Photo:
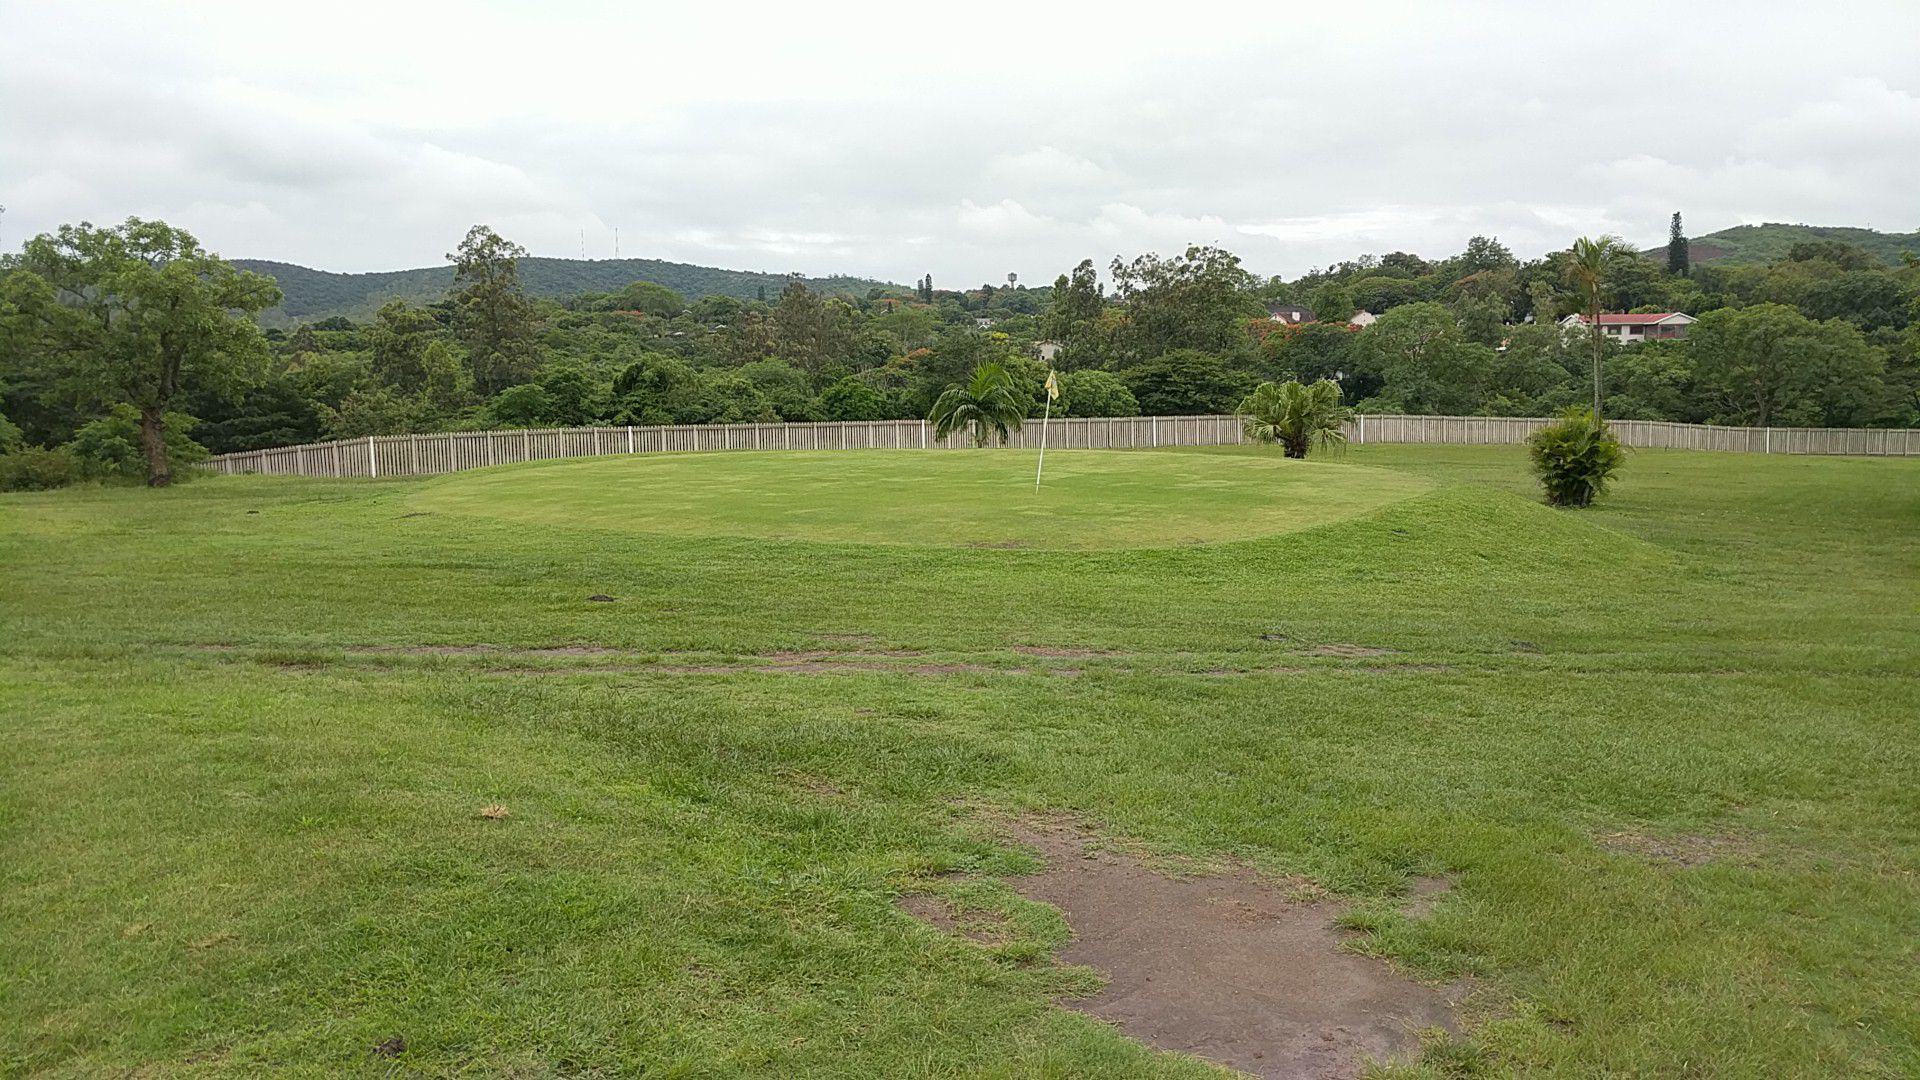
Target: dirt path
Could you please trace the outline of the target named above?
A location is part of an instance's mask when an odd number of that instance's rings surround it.
[[[1062,961],[1094,967],[1110,979],[1100,994],[1065,1004],[1110,1022],[1132,1037],[1159,1048],[1182,1051],[1264,1078],[1354,1077],[1367,1057],[1406,1060],[1418,1054],[1420,1028],[1454,1028],[1454,1009],[1444,992],[1409,981],[1383,962],[1342,951],[1333,924],[1341,909],[1333,903],[1298,903],[1248,871],[1175,879],[1121,855],[1093,849],[1085,837],[1067,827],[1020,825],[1014,837],[1038,850],[1048,863],[1044,872],[1011,881],[1024,896],[1062,908],[1075,939],[1059,954]]]

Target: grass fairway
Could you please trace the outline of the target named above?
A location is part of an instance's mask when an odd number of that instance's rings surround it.
[[[1150,851],[1232,860],[1317,883],[1351,905],[1349,944],[1425,979],[1473,986],[1465,1033],[1433,1044],[1409,1075],[1910,1076],[1920,1072],[1920,462],[1638,451],[1606,504],[1582,513],[1539,506],[1518,448],[1359,447],[1336,463],[1287,464],[1265,450],[1060,454],[1055,517],[1035,511],[1027,454],[713,455],[540,464],[413,483],[219,477],[160,492],[111,489],[0,497],[0,1064],[7,1073],[616,1075],[1209,1076],[1207,1064],[1146,1048],[1054,1001],[1098,985],[1091,973],[1050,963],[1065,924],[1000,880],[1032,863],[996,831],[994,816],[1044,810]],[[894,901],[916,890],[1009,917],[1006,940],[981,946],[913,920]],[[1397,902],[1422,875],[1453,882],[1428,916],[1408,916]]]
[[[652,455],[541,463],[457,475],[432,485],[413,501],[420,510],[632,532],[920,545],[1063,549],[1144,548],[1251,538],[1310,528],[1371,511],[1429,489],[1431,481],[1390,470],[1262,457],[1226,457],[1177,452],[1052,451],[1049,455],[1042,489],[1013,482],[1023,465],[1031,478],[1038,454],[975,450],[924,454],[877,451],[722,455]]]

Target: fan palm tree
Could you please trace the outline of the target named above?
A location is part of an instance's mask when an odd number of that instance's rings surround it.
[[[1296,381],[1263,383],[1241,403],[1239,410],[1246,435],[1262,443],[1280,442],[1287,457],[1304,459],[1313,445],[1329,448],[1346,444],[1343,426],[1352,413],[1341,402],[1341,391],[1336,383],[1324,378],[1309,386]]]
[[[1599,318],[1613,263],[1621,257],[1634,254],[1634,250],[1618,237],[1605,234],[1597,239],[1580,237],[1572,244],[1571,257],[1565,270],[1568,281],[1584,298],[1592,352],[1593,384],[1593,414],[1597,421],[1601,415],[1602,395],[1602,376],[1601,369],[1604,340]]]
[[[975,446],[986,446],[990,436],[1004,442],[1011,432],[1020,428],[1026,412],[1026,405],[1011,374],[999,362],[983,362],[975,368],[967,385],[952,384],[936,399],[928,418],[935,426],[936,437],[944,439],[953,432],[965,428],[971,428]]]

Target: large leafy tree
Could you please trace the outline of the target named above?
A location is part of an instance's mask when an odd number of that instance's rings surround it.
[[[1510,249],[1494,237],[1478,235],[1470,238],[1463,253],[1447,261],[1445,271],[1456,279],[1492,272],[1511,272],[1519,269],[1519,263]]]
[[[616,301],[623,310],[638,311],[648,315],[671,319],[686,310],[686,302],[682,295],[669,287],[648,281],[636,281],[630,284],[617,295]]]
[[[382,306],[364,335],[370,350],[373,372],[391,386],[408,389],[421,385],[426,379],[425,350],[443,330],[432,312],[412,305],[402,299],[395,299]]]
[[[1567,281],[1582,299],[1585,307],[1592,359],[1593,415],[1597,419],[1602,416],[1602,362],[1605,344],[1599,316],[1609,293],[1610,281],[1617,262],[1635,253],[1618,237],[1602,236],[1598,238],[1580,238],[1575,241],[1565,267]]]
[[[1080,261],[1070,275],[1062,275],[1054,282],[1051,305],[1042,322],[1042,332],[1045,337],[1066,347],[1068,353],[1073,355],[1092,335],[1106,306],[1092,259]]]
[[[1095,369],[1060,373],[1058,382],[1061,390],[1060,415],[1072,417],[1106,417],[1139,415],[1140,408],[1137,399],[1121,378],[1111,372]]]
[[[1484,401],[1496,359],[1493,349],[1467,340],[1454,313],[1439,303],[1423,302],[1394,307],[1354,339],[1351,355],[1360,383],[1380,386],[1374,405],[1411,413],[1466,414]]]
[[[527,254],[524,248],[499,236],[486,225],[473,225],[456,251],[446,256],[455,266],[455,290],[451,297],[456,325],[474,371],[476,388],[488,396],[530,378],[539,366],[541,352],[537,336],[539,323],[534,306],[525,294],[518,277],[518,260]]]
[[[161,222],[131,218],[120,226],[69,225],[30,240],[0,282],[0,369],[37,369],[49,390],[103,409],[124,403],[137,413],[139,441],[150,486],[171,483],[166,416],[176,399],[193,392],[233,397],[264,374],[270,353],[253,315],[279,302],[281,295],[271,278],[240,270],[204,250],[190,234]]]
[[[856,320],[850,306],[838,297],[821,297],[795,278],[783,290],[770,318],[771,346],[775,354],[799,367],[816,386],[828,365],[846,357],[851,348]]]
[[[869,421],[885,419],[887,410],[886,402],[876,390],[856,376],[845,376],[823,391],[819,399],[820,409],[826,419],[837,421]]]
[[[1149,253],[1126,263],[1116,258],[1109,267],[1117,290],[1125,306],[1125,321],[1119,344],[1124,359],[1140,360],[1187,348],[1222,356],[1234,356],[1252,347],[1245,320],[1265,313],[1252,291],[1258,283],[1233,254],[1215,247],[1193,246],[1177,257],[1165,258]]]
[[[228,401],[215,394],[196,393],[184,399],[185,411],[201,421],[193,430],[193,438],[214,453],[256,450],[315,441],[322,436],[322,419],[313,402],[303,395],[290,379],[273,378],[246,390],[242,396]]]
[[[1915,317],[1917,300],[1914,290],[1893,273],[1875,269],[1846,271],[1836,276],[1815,282],[1806,289],[1798,305],[1808,317],[1818,320],[1841,318],[1865,331],[1902,328]]]
[[[1262,383],[1241,404],[1238,411],[1246,434],[1257,441],[1265,443],[1280,442],[1286,457],[1305,458],[1314,445],[1326,448],[1344,445],[1346,439],[1343,427],[1351,412],[1342,405],[1339,385],[1323,378],[1308,386],[1296,381]]]
[[[1695,362],[1694,376],[1700,388],[1719,407],[1715,420],[1764,426],[1783,423],[1842,426],[1865,421],[1886,407],[1885,360],[1852,325],[1838,319],[1817,323],[1784,304],[1760,304],[1749,308],[1708,311],[1690,330],[1687,343]]]
[[[1016,380],[1003,364],[989,361],[976,367],[966,384],[951,384],[936,400],[928,418],[935,426],[936,437],[944,439],[957,430],[970,429],[976,446],[987,446],[990,439],[1004,441],[1010,433],[1022,426],[1029,395],[1023,392]]]
[[[699,374],[681,359],[658,353],[648,353],[623,369],[614,379],[611,389],[615,422],[620,424],[665,425],[686,422],[683,418],[694,411],[700,387]]]
[[[1232,370],[1218,357],[1190,349],[1173,351],[1129,368],[1122,374],[1143,415],[1216,415],[1228,412],[1247,391],[1251,381]]]
[[[1307,381],[1343,375],[1351,370],[1351,352],[1358,335],[1354,327],[1343,321],[1327,320],[1288,326],[1278,324],[1278,330],[1267,335],[1262,344],[1263,363],[1261,367],[1264,374],[1284,379],[1291,378]]]

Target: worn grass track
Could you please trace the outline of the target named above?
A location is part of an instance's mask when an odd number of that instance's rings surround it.
[[[954,520],[872,545],[813,523],[714,505],[699,519],[697,469],[712,468],[750,505],[781,470],[971,469],[958,528],[993,506],[991,482],[1030,491],[1020,454],[682,457],[672,529],[635,529],[623,503],[540,505],[540,473],[591,493],[607,460],[377,485],[237,476],[158,493],[108,488],[0,500],[0,1066],[45,1074],[385,1071],[486,1074],[1207,1075],[1205,1065],[1145,1049],[1051,1003],[1093,977],[1046,962],[1065,927],[994,882],[1030,864],[992,834],[991,814],[1045,809],[1153,850],[1245,860],[1269,873],[1306,876],[1354,904],[1352,942],[1426,978],[1474,980],[1473,1026],[1407,1072],[1901,1076],[1920,1071],[1920,760],[1920,462],[1638,452],[1608,504],[1580,514],[1534,504],[1520,451],[1501,448],[1362,447],[1311,477],[1393,496],[1331,512],[1214,514],[1216,485],[1158,492],[1124,468],[1129,504],[1204,521],[1205,532],[1113,530],[1096,550],[1063,550],[1059,522],[990,518],[989,541],[1033,550],[956,547]],[[893,898],[932,886],[1008,910],[1018,933],[993,948],[942,935],[901,913]],[[1255,450],[1107,456],[1242,481],[1283,466]],[[1455,881],[1429,918],[1407,919],[1393,901],[1423,874]],[[911,504],[846,495],[848,521],[911,521]],[[1083,475],[1074,535],[1087,536],[1104,457]]]

